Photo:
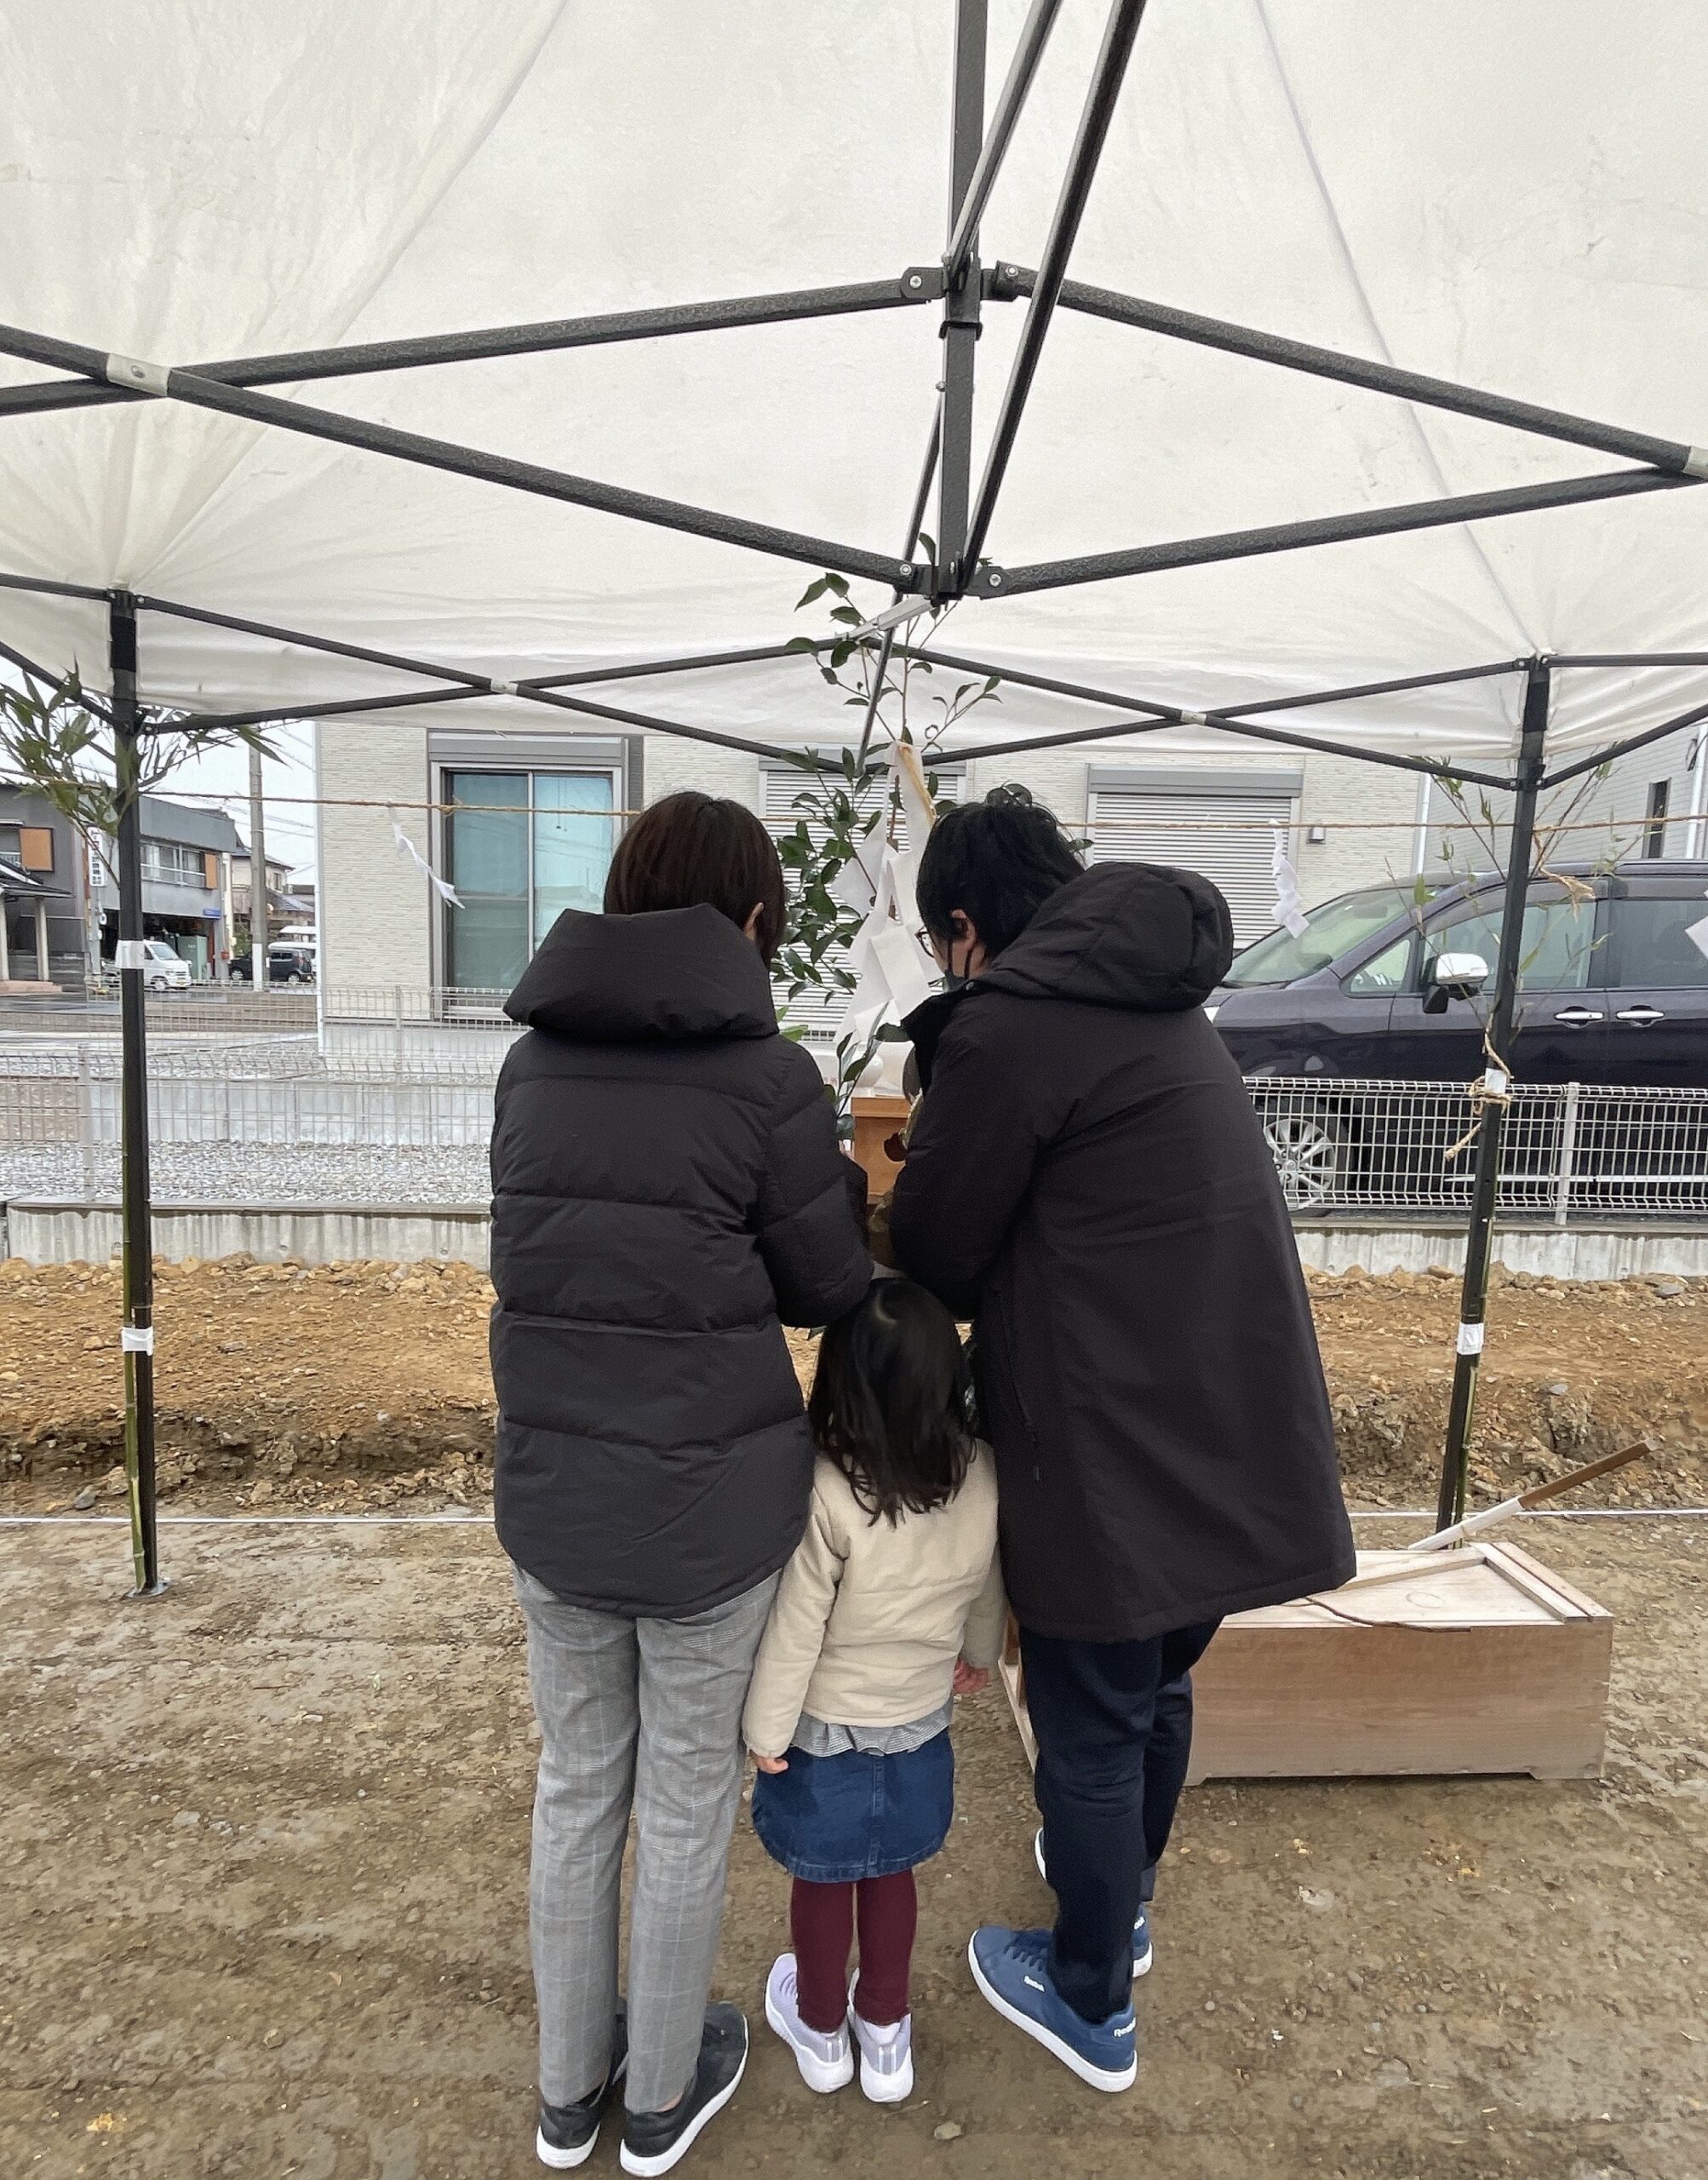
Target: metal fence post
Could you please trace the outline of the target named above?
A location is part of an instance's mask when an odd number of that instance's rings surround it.
[[[95,1193],[95,1125],[94,1108],[94,1089],[89,1048],[87,1043],[80,1041],[77,1047],[77,1117],[83,1202],[88,1204],[93,1202]]]
[[[404,1010],[403,990],[401,985],[393,985],[393,1058],[395,1068],[400,1072],[404,1064]]]
[[[1579,1082],[1570,1081],[1566,1087],[1557,1165],[1554,1223],[1558,1228],[1568,1225],[1577,1141],[1580,1088]]]

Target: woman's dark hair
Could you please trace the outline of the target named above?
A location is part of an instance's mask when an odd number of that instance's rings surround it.
[[[998,787],[981,800],[946,810],[929,835],[922,855],[917,884],[917,901],[926,926],[934,938],[945,941],[953,935],[953,915],[959,910],[970,918],[988,954],[995,957],[1020,935],[1047,898],[1082,870],[1082,863],[1052,813],[1035,803],[1023,788]]]
[[[782,939],[785,926],[784,880],[774,842],[756,814],[736,801],[688,789],[664,797],[645,811],[626,830],[612,858],[603,902],[606,913],[630,915],[709,904],[743,929],[756,904],[761,910],[754,937],[762,957],[769,967]]]
[[[840,1468],[874,1524],[880,1516],[894,1524],[903,1512],[926,1513],[952,1500],[965,1480],[975,1443],[967,1420],[971,1407],[970,1373],[956,1327],[948,1311],[926,1290],[902,1277],[874,1279],[862,1302],[824,1331],[808,1410],[816,1445]]]

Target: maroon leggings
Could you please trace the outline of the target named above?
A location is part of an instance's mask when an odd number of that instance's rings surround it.
[[[841,2028],[847,2011],[847,1970],[857,1909],[860,1973],[854,2004],[862,2018],[879,2028],[899,2022],[908,2011],[908,1973],[918,1915],[914,1874],[908,1871],[855,1883],[824,1884],[793,1879],[789,1921],[797,1965],[799,2011],[803,2022],[822,2034]]]

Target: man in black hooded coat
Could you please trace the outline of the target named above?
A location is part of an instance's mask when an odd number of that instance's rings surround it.
[[[1128,1979],[1149,1965],[1147,1902],[1190,1747],[1190,1669],[1224,1615],[1338,1586],[1356,1567],[1310,1305],[1274,1164],[1236,1067],[1202,1008],[1231,958],[1230,920],[1220,893],[1195,872],[1118,863],[1082,869],[1049,814],[1001,790],[941,820],[922,858],[919,904],[952,988],[909,1018],[925,1089],[891,1211],[891,1236],[899,1265],[975,1322],[979,1390],[999,1471],[1003,1571],[1022,1636],[1032,1720],[1038,1735],[1039,1854],[1058,1897],[1058,1922],[1038,1969],[1040,1934],[979,1933],[973,1966],[998,2009],[1017,2019],[1004,1992],[1046,1984],[1072,2018],[1022,2025],[1100,2087],[1124,2086],[1121,2047],[1080,2064],[1075,2023],[1107,2023],[1129,2005]],[[994,1939],[1031,1936],[1026,1959],[998,1959]]]

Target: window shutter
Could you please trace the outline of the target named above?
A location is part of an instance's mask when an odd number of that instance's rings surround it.
[[[1236,944],[1246,944],[1275,926],[1272,823],[1291,829],[1295,818],[1295,799],[1288,794],[1268,791],[1239,794],[1138,787],[1116,789],[1098,788],[1092,792],[1091,861],[1143,861],[1197,870],[1218,886],[1229,901]]]
[[[851,994],[840,988],[807,988],[787,1001],[778,988],[779,1016],[785,1027],[802,1031],[811,1043],[834,1047]],[[796,798],[813,788],[813,777],[795,767],[765,766],[761,773],[764,821],[776,837],[790,834],[807,814],[795,807]],[[937,800],[944,806],[960,801],[966,793],[965,767],[932,772]],[[881,778],[871,783],[859,806],[863,810],[880,805],[887,789]],[[845,966],[846,950],[836,947],[824,956],[824,967]],[[808,819],[809,834],[817,846],[823,845],[825,828]],[[903,850],[907,841],[904,817],[897,836]]]
[[[54,869],[54,844],[52,829],[48,827],[20,827],[20,858],[22,869],[27,873],[51,873]]]
[[[216,892],[220,889],[221,881],[220,858],[216,852],[203,852],[203,883],[206,890]]]

